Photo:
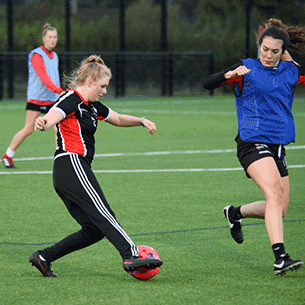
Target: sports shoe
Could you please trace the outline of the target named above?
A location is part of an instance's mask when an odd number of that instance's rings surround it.
[[[13,160],[12,158],[7,156],[7,154],[4,154],[1,159],[1,160],[4,164],[6,167],[7,168],[15,168],[14,163],[13,165]]]
[[[223,209],[224,216],[227,218],[230,226],[230,230],[232,238],[239,244],[243,243],[244,240],[242,228],[242,220],[235,220],[231,219],[230,214],[229,216],[230,210],[234,207],[231,205],[227,206]]]
[[[143,258],[134,256],[126,260],[125,258],[123,261],[123,267],[126,272],[130,271],[134,271],[141,268],[146,268],[147,270],[154,269],[161,266],[163,263],[161,260],[152,258],[146,259],[148,258]]]
[[[281,255],[281,256],[282,257],[275,261],[274,265],[274,269],[275,275],[279,275],[279,274],[283,275],[287,273],[285,272],[291,270],[291,271],[296,270],[302,267],[304,263],[300,260],[292,260],[289,255],[290,254],[286,253]]]
[[[44,277],[58,277],[58,275],[54,273],[53,272],[50,268],[51,267],[51,263],[50,263],[46,260],[40,255],[39,251],[35,251],[37,252],[32,253],[29,258],[29,262],[39,270]]]

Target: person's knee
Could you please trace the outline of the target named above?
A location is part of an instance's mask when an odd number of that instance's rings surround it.
[[[270,204],[276,205],[278,209],[281,209],[282,213],[282,217],[283,219],[286,215],[288,207],[289,202],[289,198],[287,198],[287,195],[283,186],[279,183],[272,188],[270,188],[270,190],[266,197],[267,202]]]
[[[23,130],[25,135],[26,136],[30,136],[34,131],[34,126],[25,126]]]
[[[79,232],[85,240],[93,240],[91,239],[97,240],[101,240],[104,236],[100,230],[98,230],[98,228],[92,225],[86,225],[82,227],[82,228]]]
[[[30,130],[27,132],[27,136],[30,136],[33,132],[35,130]]]
[[[269,201],[273,201],[281,203],[283,200],[285,194],[284,189],[281,183],[273,183],[275,184],[270,184],[267,190],[268,191],[265,191],[266,200]]]
[[[277,189],[278,196],[283,199],[285,194],[284,187],[283,188],[282,184],[279,184],[276,189]]]

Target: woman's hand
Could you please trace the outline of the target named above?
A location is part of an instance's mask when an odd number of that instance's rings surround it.
[[[296,66],[300,66],[300,64],[293,60],[293,59],[290,54],[286,49],[285,51],[282,55],[281,60],[284,61],[292,61]]]
[[[149,128],[148,129],[150,134],[154,134],[156,131],[156,127],[155,123],[144,118],[143,117],[142,122],[143,127]]]
[[[39,130],[43,131],[46,129],[44,129],[46,122],[46,120],[42,117],[38,117],[35,122],[35,128],[34,126],[35,131]]]
[[[225,78],[228,79],[234,77],[240,76],[250,73],[248,72],[252,71],[244,66],[240,66],[235,69],[236,70],[226,72],[224,75]]]

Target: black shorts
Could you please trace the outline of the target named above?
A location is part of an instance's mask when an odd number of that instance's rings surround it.
[[[246,173],[247,177],[252,178],[247,174],[247,169],[249,165],[258,160],[267,157],[273,157],[276,163],[278,169],[281,176],[282,177],[288,176],[288,172],[286,159],[285,146],[277,144],[263,143],[248,142],[241,140],[239,133],[234,140],[237,142],[237,156]]]
[[[27,110],[37,111],[45,114],[48,112],[53,105],[54,104],[50,105],[38,105],[31,103],[27,102],[26,109]]]

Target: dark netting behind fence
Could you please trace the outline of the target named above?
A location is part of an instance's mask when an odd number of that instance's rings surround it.
[[[139,96],[201,96],[209,94],[202,86],[202,81],[213,72],[213,54],[210,52],[58,52],[60,63],[60,70],[61,78],[64,74],[69,74],[72,70],[77,68],[82,60],[92,54],[100,55],[103,59],[105,63],[112,71],[113,77],[108,88],[108,95],[117,97],[122,96],[132,97]],[[28,53],[24,52],[0,52],[0,99],[7,99],[12,98],[19,99],[26,99],[28,71]]]

